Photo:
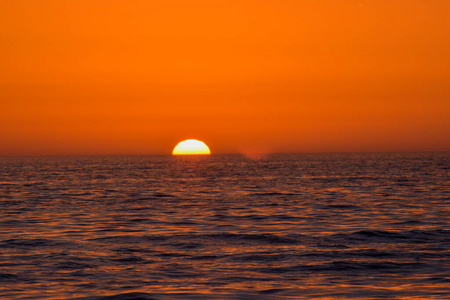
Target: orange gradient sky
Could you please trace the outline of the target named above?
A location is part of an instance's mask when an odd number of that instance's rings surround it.
[[[157,154],[169,154],[180,140],[195,138],[206,142],[213,153],[265,152],[448,151],[450,147],[450,0],[254,0],[213,1],[209,0],[64,0],[0,0],[0,155]]]

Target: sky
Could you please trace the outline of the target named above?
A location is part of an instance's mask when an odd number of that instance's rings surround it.
[[[192,138],[204,141],[214,153],[433,151],[450,151],[450,1],[446,0],[204,0],[0,0],[0,156],[53,155],[169,154],[179,141]]]

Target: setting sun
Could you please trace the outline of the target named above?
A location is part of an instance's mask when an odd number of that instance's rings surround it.
[[[194,139],[190,139],[179,142],[173,150],[172,154],[175,155],[208,155],[211,153],[209,148],[204,142]]]

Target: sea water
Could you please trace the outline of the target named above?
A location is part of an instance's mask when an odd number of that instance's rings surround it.
[[[280,154],[254,158],[237,155],[216,155],[197,157],[149,156],[5,158],[0,159],[0,299],[337,299],[450,299],[450,153],[442,153],[297,154]]]

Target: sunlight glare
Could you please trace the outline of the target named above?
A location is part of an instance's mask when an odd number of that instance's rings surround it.
[[[204,142],[194,139],[190,139],[179,142],[173,150],[172,154],[175,155],[208,155],[211,153],[209,148]]]

